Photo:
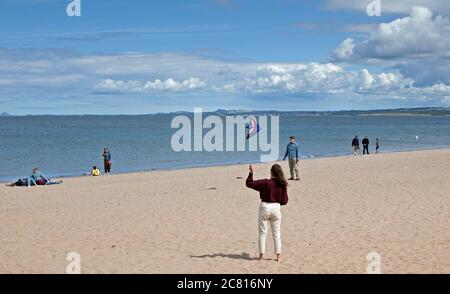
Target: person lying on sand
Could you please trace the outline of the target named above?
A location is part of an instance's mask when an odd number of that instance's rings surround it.
[[[261,201],[259,211],[259,217],[258,221],[259,229],[259,259],[262,260],[265,253],[265,245],[268,227],[268,223],[270,223],[276,256],[276,261],[281,261],[281,236],[280,232],[281,226],[281,206],[288,203],[287,184],[281,165],[274,164],[271,169],[271,178],[269,179],[253,180],[253,168],[251,164],[249,167],[249,174],[246,182],[246,186],[259,192]]]
[[[35,181],[36,185],[51,185],[62,184],[62,180],[56,181],[52,181],[41,172],[38,168],[34,168],[31,177]]]
[[[33,183],[31,179],[32,178],[23,178],[25,179],[20,179],[15,182],[8,184],[5,185],[11,187],[20,186],[24,186],[31,187],[31,184],[35,185],[34,181]]]
[[[62,180],[58,181],[52,181],[48,178],[42,173],[40,171],[37,167],[32,170],[32,175],[29,177],[24,179],[20,179],[10,184],[6,185],[11,187],[18,186],[26,186],[28,187],[42,185],[49,185],[62,184]]]

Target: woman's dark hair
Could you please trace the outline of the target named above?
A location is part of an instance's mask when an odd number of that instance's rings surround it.
[[[274,164],[271,169],[271,176],[278,186],[283,188],[287,186],[288,184],[287,180],[286,180],[282,169],[280,165],[276,164]]]

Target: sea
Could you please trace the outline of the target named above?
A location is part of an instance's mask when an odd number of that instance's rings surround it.
[[[159,115],[39,116],[14,116],[0,117],[0,182],[6,182],[29,176],[32,168],[37,167],[50,177],[61,177],[78,176],[88,174],[93,166],[103,167],[103,147],[109,147],[112,157],[112,173],[122,173],[157,170],[162,170],[256,162],[260,161],[261,151],[242,151],[214,152],[202,151],[174,151],[171,144],[172,136],[180,129],[171,127],[172,121],[177,114],[157,114]],[[291,135],[295,135],[298,141],[301,158],[306,159],[351,155],[351,141],[356,134],[361,139],[367,135],[370,141],[370,149],[374,154],[375,138],[379,139],[382,153],[399,151],[450,148],[450,116],[426,115],[300,115],[289,113],[276,113],[279,117],[279,160],[283,157],[285,149]],[[268,138],[272,129],[267,126]],[[190,138],[194,141],[194,129]],[[203,130],[203,135],[209,130]],[[187,116],[192,120],[192,115]]]

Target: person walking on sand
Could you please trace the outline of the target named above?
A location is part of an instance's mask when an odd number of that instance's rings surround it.
[[[358,154],[359,148],[359,140],[358,136],[355,136],[352,141],[353,154],[356,156]]]
[[[111,173],[112,160],[111,159],[111,153],[108,148],[104,148],[103,156],[104,160],[104,169],[105,175],[107,175]]]
[[[376,149],[375,153],[378,154],[379,152],[380,147],[380,143],[378,138],[376,138]]]
[[[367,155],[368,154],[370,154],[369,151],[369,140],[367,136],[362,140],[363,150],[363,155],[365,155],[367,151]]]
[[[263,259],[265,252],[265,246],[268,227],[268,223],[270,223],[274,245],[275,252],[277,261],[282,261],[281,252],[281,206],[288,204],[287,184],[281,165],[275,164],[270,169],[271,177],[270,179],[253,180],[253,168],[251,164],[249,167],[249,174],[246,181],[246,186],[259,192],[261,201],[259,209],[258,228],[259,226],[259,240],[258,244],[259,250],[259,260]]]
[[[287,146],[285,154],[283,160],[286,160],[287,157],[289,161],[290,178],[287,180],[294,180],[294,173],[295,175],[295,180],[298,181],[300,180],[298,167],[299,157],[298,146],[296,142],[296,137],[291,135],[290,140],[290,141]]]

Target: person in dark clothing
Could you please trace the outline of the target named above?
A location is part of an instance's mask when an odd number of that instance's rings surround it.
[[[111,154],[108,148],[104,148],[103,156],[104,160],[104,167],[105,175],[107,175],[111,173],[112,160],[111,159]]]
[[[380,143],[378,138],[376,138],[376,154],[380,153],[379,152],[380,147]]]
[[[355,136],[353,140],[352,139],[352,144],[353,152],[355,156],[358,154],[359,148],[359,140],[358,136]]]
[[[362,140],[363,150],[363,155],[365,155],[367,151],[367,155],[368,154],[370,154],[369,151],[369,140],[367,136]]]
[[[281,206],[286,205],[288,202],[287,186],[288,184],[280,165],[274,164],[271,169],[271,178],[269,179],[253,180],[253,169],[251,164],[249,167],[249,174],[246,182],[246,186],[259,192],[261,201],[259,211],[259,218],[258,222],[259,226],[259,259],[262,260],[265,253],[265,244],[269,222],[271,227],[277,261],[281,261],[281,235],[280,231],[281,227]]]
[[[20,179],[12,183],[8,184],[6,184],[6,186],[13,187],[19,186],[23,186],[27,187],[26,186],[30,187],[32,185],[30,184],[29,186],[30,179],[28,178],[23,178],[25,179]]]

